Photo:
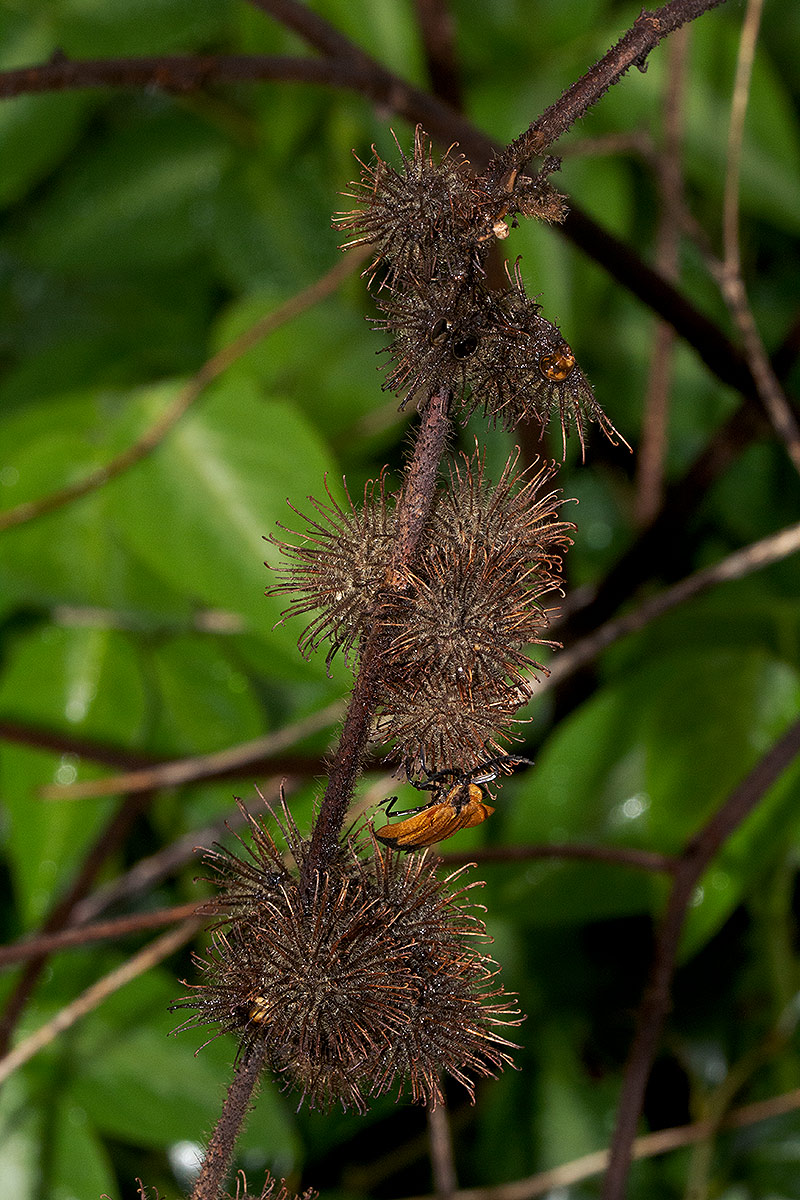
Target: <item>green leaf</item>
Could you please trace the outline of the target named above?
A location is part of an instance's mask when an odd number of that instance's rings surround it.
[[[0,206],[16,204],[59,163],[70,154],[86,115],[94,104],[88,95],[77,92],[63,92],[57,95],[31,95],[5,99],[0,107]],[[17,14],[9,15],[0,23],[0,69],[9,70],[47,60],[59,46],[47,21],[24,22]]]
[[[257,737],[264,732],[264,714],[249,679],[242,671],[235,668],[224,651],[222,640],[185,636],[171,639],[155,648],[149,657],[158,691],[158,717],[151,734],[155,745],[169,746],[184,754],[195,752],[205,753]]]
[[[605,688],[558,727],[522,786],[516,784],[516,800],[504,821],[508,838],[516,842],[586,841],[676,852],[733,790],[800,708],[800,681],[796,672],[752,649],[741,653],[699,649],[691,655],[647,662],[622,682]],[[549,924],[617,915],[654,908],[665,891],[643,872],[618,867],[545,861],[532,864],[499,887],[505,903],[517,905],[528,923]],[[776,799],[742,835],[750,841],[701,894],[692,913],[690,941],[694,948],[722,922],[741,897],[758,845],[767,846],[781,807]]]
[[[140,731],[145,711],[145,698],[137,661],[128,640],[117,632],[105,630],[46,628],[23,639],[11,657],[0,683],[0,712],[8,719],[119,744],[131,744]],[[98,769],[82,765],[76,755],[52,753],[6,743],[0,745],[0,760],[7,817],[6,843],[12,874],[24,925],[39,918],[73,873],[80,855],[94,837],[96,823],[107,810],[107,803],[46,803],[37,796],[41,786],[50,783],[66,783],[95,776]]]
[[[107,276],[110,265],[114,274],[178,266],[206,246],[208,239],[208,206],[212,207],[229,151],[220,137],[186,114],[169,111],[115,131],[113,139],[85,152],[78,164],[37,205],[25,234],[19,237],[20,252],[37,264],[44,263],[59,271]]]
[[[226,382],[216,387],[189,411],[151,457],[109,487],[114,515],[128,542],[154,572],[162,576],[171,587],[185,591],[193,602],[239,614],[254,628],[266,631],[277,621],[286,602],[282,597],[263,597],[272,579],[263,564],[266,555],[275,562],[276,551],[265,544],[263,537],[294,516],[286,505],[287,497],[301,508],[306,494],[324,495],[324,478],[333,465],[309,424],[289,405],[262,398],[253,387]],[[300,631],[281,627],[273,634],[276,670],[283,658],[294,672],[298,659],[296,641]],[[163,387],[139,397],[150,421],[157,417],[172,394]]]
[[[0,1176],[9,1196],[24,1200],[34,1196],[39,1177],[39,1156],[41,1115],[36,1106],[39,1097],[32,1095],[25,1079],[18,1073],[8,1078],[0,1092]]]
[[[231,382],[243,379],[250,387],[255,379],[271,392],[292,398],[300,411],[327,437],[341,439],[346,447],[352,440],[352,427],[363,418],[387,406],[395,408],[397,402],[380,395],[381,376],[376,355],[381,343],[367,324],[361,311],[344,307],[338,297],[315,306],[272,333],[234,364],[228,374]],[[288,296],[275,293],[248,296],[226,312],[216,329],[215,344],[220,348],[228,344],[266,314],[275,311]],[[320,360],[327,364],[324,373],[319,370]],[[303,352],[313,346],[314,354]]]
[[[152,55],[194,48],[213,38],[218,38],[225,29],[231,6],[223,0],[130,0],[121,8],[108,6],[103,0],[61,0],[55,10],[55,27],[59,44],[68,55],[79,57],[102,57]]]
[[[150,972],[113,995],[79,1027],[70,1048],[72,1075],[69,1091],[72,1102],[82,1105],[100,1133],[137,1144],[160,1148],[185,1139],[195,1141],[218,1120],[226,1081],[232,1077],[235,1046],[231,1038],[217,1038],[197,1052],[213,1029],[188,1031],[169,1037],[183,1017],[167,1011],[181,989],[164,972]],[[264,1149],[269,1163],[289,1172],[297,1165],[298,1147],[289,1114],[275,1087],[266,1078],[256,1108],[240,1146],[242,1150]]]
[[[537,1077],[536,1134],[541,1150],[540,1169],[548,1169],[604,1148],[607,1143],[609,1125],[613,1119],[617,1088],[616,1081],[608,1079],[603,1087],[590,1077],[579,1056],[581,1030],[552,1020],[537,1030]]]
[[[108,490],[102,487],[51,514],[10,529],[2,534],[3,552],[0,558],[0,586],[5,597],[15,597],[21,605],[49,606],[57,604],[100,606],[119,611],[135,625],[137,611],[143,626],[165,614],[188,621],[191,614],[187,601],[152,577],[146,567],[123,546],[114,524]],[[127,394],[91,392],[75,396],[62,396],[22,409],[0,422],[0,483],[6,508],[47,497],[63,487],[82,480],[106,464],[136,437],[129,420],[120,420]]]
[[[0,1177],[4,1196],[18,1200],[32,1200],[45,1194],[49,1200],[82,1200],[116,1193],[116,1181],[105,1150],[88,1123],[86,1111],[65,1095],[62,1086],[52,1087],[42,1096],[42,1081],[34,1082],[38,1073],[29,1069],[24,1073],[20,1072],[5,1081],[0,1096]]]

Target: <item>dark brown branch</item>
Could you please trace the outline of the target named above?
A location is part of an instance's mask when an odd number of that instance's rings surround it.
[[[14,744],[25,745],[59,754],[69,754],[111,767],[128,770],[146,769],[159,761],[153,756],[137,750],[109,745],[91,738],[60,730],[3,718],[0,722],[0,739]]]
[[[68,88],[111,86],[161,87],[167,90],[181,90],[213,81],[258,80],[294,81],[349,88],[376,101],[412,123],[421,122],[433,137],[447,145],[456,140],[478,166],[485,165],[492,156],[501,156],[504,150],[449,106],[392,74],[345,40],[353,53],[345,60],[234,56],[191,58],[176,56],[129,60],[58,62],[0,73],[0,97]],[[717,327],[656,272],[647,266],[626,244],[610,234],[573,204],[566,222],[556,228],[674,328],[693,347],[716,377],[755,400],[759,394],[742,355]],[[291,9],[298,21],[290,27],[305,36],[304,16],[310,12],[301,5],[281,3],[281,10]],[[312,14],[316,25],[324,21]]]
[[[800,722],[799,718],[787,730],[704,826],[687,843],[676,864],[672,889],[657,940],[653,963],[638,1016],[636,1033],[627,1064],[603,1195],[605,1200],[623,1200],[632,1152],[646,1087],[670,1003],[670,995],[678,948],[688,909],[698,882],[722,846],[757,806],[769,789],[800,753]]]
[[[503,152],[497,165],[506,168],[521,168],[530,157],[541,152],[571,127],[633,66],[645,69],[647,56],[666,36],[720,4],[725,0],[672,0],[654,12],[643,10],[632,26],[601,60],[572,85],[521,135]]]
[[[644,600],[639,607],[605,623],[579,641],[556,653],[548,668],[550,674],[538,683],[535,694],[537,698],[591,662],[603,651],[619,639],[641,630],[653,621],[713,587],[762,569],[800,551],[800,522],[736,551],[718,562],[693,573],[684,579]]]
[[[149,794],[145,793],[135,799],[127,798],[118,805],[111,817],[104,825],[87,852],[76,876],[64,897],[55,904],[42,927],[42,933],[54,932],[65,927],[76,904],[85,895],[102,866],[124,840],[136,816],[149,803]],[[32,993],[46,963],[46,955],[40,955],[29,961],[7,1001],[0,1017],[0,1058],[7,1053],[13,1031]]]
[[[455,24],[447,0],[415,0],[415,9],[422,40],[431,88],[434,94],[459,112],[463,110],[463,97],[455,41]]]

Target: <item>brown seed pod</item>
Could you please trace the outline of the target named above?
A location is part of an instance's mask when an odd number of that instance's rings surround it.
[[[436,546],[450,545],[460,547],[463,555],[470,556],[479,550],[512,555],[527,568],[534,564],[541,570],[543,582],[549,579],[557,586],[563,556],[571,544],[573,524],[557,519],[562,501],[561,493],[551,487],[558,474],[558,463],[536,460],[526,469],[518,472],[519,450],[509,457],[496,484],[485,478],[485,457],[476,441],[473,456],[463,454],[450,465],[450,481],[432,516],[429,539]]]
[[[354,211],[335,215],[334,226],[357,234],[341,248],[371,244],[375,249],[375,257],[365,273],[373,281],[382,262],[388,267],[388,275],[380,285],[404,288],[412,281],[425,282],[438,278],[461,280],[478,269],[486,251],[485,219],[480,210],[481,196],[466,159],[451,147],[440,160],[435,162],[429,137],[417,125],[412,156],[409,160],[397,143],[403,166],[398,172],[376,155],[374,166],[361,163],[361,176],[347,195],[359,205]]]
[[[384,476],[365,485],[363,508],[355,507],[346,489],[348,508],[338,505],[325,483],[330,503],[326,505],[309,496],[320,520],[306,518],[306,528],[299,532],[289,531],[300,543],[282,541],[270,535],[269,539],[294,565],[277,567],[279,582],[266,594],[289,594],[295,597],[281,617],[281,621],[317,610],[318,614],[303,631],[297,644],[306,658],[324,641],[332,643],[326,659],[329,665],[337,650],[342,650],[346,660],[363,635],[367,633],[391,558],[394,534],[394,506],[385,493]]]
[[[237,1035],[243,1051],[259,1042],[273,1071],[313,1107],[328,1108],[335,1103],[365,1111],[371,1098],[409,1082],[413,1101],[435,1105],[442,1100],[441,1075],[449,1074],[463,1083],[472,1097],[476,1077],[495,1074],[508,1062],[511,1044],[495,1030],[518,1023],[518,1011],[494,981],[497,965],[473,947],[474,938],[485,938],[485,930],[467,899],[472,885],[455,885],[459,874],[440,881],[433,862],[424,855],[402,858],[371,841],[345,844],[326,871],[313,874],[310,887],[301,886],[300,873],[308,848],[284,806],[281,822],[294,861],[286,867],[283,852],[265,825],[249,815],[250,841],[241,840],[244,854],[215,848],[208,858],[222,891],[205,909],[224,918],[214,931],[211,949],[199,963],[206,980],[174,1006],[197,1010],[182,1028],[211,1022]]]
[[[399,757],[411,774],[427,769],[435,770],[451,768],[467,773],[494,753],[503,752],[520,722],[516,715],[520,707],[530,699],[531,683],[510,684],[494,678],[483,684],[474,670],[472,679],[457,683],[442,676],[424,676],[398,668],[386,676],[384,693],[375,727],[374,740],[378,742],[394,742],[392,758]]]
[[[555,416],[559,420],[565,454],[570,425],[574,424],[584,452],[587,423],[597,423],[612,443],[622,439],[597,402],[587,380],[578,366],[574,353],[557,327],[540,316],[540,305],[526,295],[518,260],[509,276],[511,288],[507,293],[493,293],[492,324],[484,333],[481,354],[471,367],[469,413],[481,405],[487,417],[512,429],[522,421],[535,421],[544,429]]]

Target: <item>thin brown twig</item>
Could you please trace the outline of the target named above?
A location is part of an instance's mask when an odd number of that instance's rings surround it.
[[[566,649],[556,652],[548,668],[549,674],[538,682],[535,693],[537,698],[594,660],[601,652],[620,639],[638,631],[680,605],[722,583],[739,579],[784,559],[800,551],[800,522],[734,552],[721,561],[700,570],[649,598],[632,611],[609,621]]]
[[[63,785],[47,785],[41,789],[40,796],[50,801],[71,801],[117,794],[130,795],[166,787],[172,787],[240,770],[261,760],[273,757],[304,739],[337,723],[344,713],[345,701],[339,700],[280,730],[220,751],[178,759],[109,777]]]
[[[733,1109],[718,1125],[712,1120],[703,1120],[682,1126],[672,1127],[638,1137],[633,1147],[633,1157],[638,1161],[658,1156],[702,1141],[718,1131],[746,1128],[760,1122],[800,1110],[800,1088],[785,1093]],[[601,1174],[607,1168],[609,1152],[604,1149],[589,1153],[569,1162],[525,1178],[490,1187],[457,1190],[452,1200],[531,1200],[535,1197],[559,1190]],[[437,1200],[434,1195],[408,1197],[408,1200]]]
[[[55,511],[96,490],[128,470],[151,454],[209,385],[221,375],[236,361],[265,337],[318,302],[337,288],[356,268],[365,257],[361,250],[349,254],[310,286],[292,297],[277,309],[261,318],[229,345],[210,358],[181,390],[173,401],[144,434],[107,464],[90,472],[84,477],[54,492],[0,513],[0,533]]]
[[[146,792],[135,798],[127,797],[118,804],[109,818],[105,821],[84,855],[81,863],[65,894],[56,900],[46,917],[42,929],[43,933],[55,932],[68,924],[75,907],[86,894],[103,865],[123,842],[139,812],[147,805],[149,797]],[[37,956],[28,961],[5,1001],[0,1018],[0,1057],[7,1052],[15,1026],[26,1006],[46,963],[45,956]]]
[[[668,46],[668,68],[664,107],[664,126],[663,145],[656,159],[661,208],[656,236],[656,266],[663,276],[673,282],[677,278],[680,237],[680,214],[684,209],[681,154],[684,119],[684,101],[690,33],[690,27],[686,26],[676,32]],[[662,505],[669,402],[672,379],[672,363],[676,334],[672,326],[659,320],[655,328],[637,463],[634,515],[639,526],[648,525]]]
[[[441,855],[442,863],[448,866],[471,863],[478,865],[547,859],[590,861],[652,872],[673,873],[676,861],[672,856],[630,847],[616,846],[606,846],[578,843],[552,843],[546,844],[491,846],[476,848],[463,852],[446,852]]]
[[[63,1008],[49,1021],[0,1059],[0,1083],[51,1043],[62,1033],[99,1006],[109,996],[169,956],[191,939],[208,919],[204,917],[186,921],[178,928],[167,932],[133,956],[123,964],[86,989],[78,998]]]
[[[151,891],[156,884],[174,874],[192,860],[200,847],[205,847],[246,824],[248,811],[258,814],[263,811],[263,801],[259,799],[235,808],[229,815],[219,818],[205,826],[188,832],[154,854],[141,859],[121,875],[98,888],[77,904],[72,912],[70,924],[77,927],[89,923],[114,904],[128,902]],[[296,785],[296,780],[276,777],[268,779],[261,784],[261,793],[268,805],[277,803],[282,793],[289,798]]]
[[[250,1107],[253,1095],[257,1088],[263,1064],[267,1054],[268,1044],[267,1039],[258,1039],[250,1044],[239,1062],[233,1079],[228,1089],[222,1115],[211,1136],[201,1168],[191,1193],[191,1200],[217,1200],[230,1164],[233,1149]]]
[[[51,934],[37,935],[23,941],[0,947],[0,968],[63,950],[78,948],[93,942],[116,939],[167,924],[172,924],[191,917],[196,911],[196,904],[189,903],[155,911],[139,913],[77,928],[68,928]]]
[[[723,263],[712,262],[712,268],[737,329],[764,407],[775,431],[782,441],[795,468],[800,472],[800,425],[770,363],[750,306],[742,272],[739,227],[740,220],[739,203],[741,167],[744,130],[753,66],[764,0],[748,0],[740,39],[729,129],[727,163],[723,207]]]
[[[666,911],[659,931],[652,965],[637,1019],[637,1028],[626,1067],[603,1193],[604,1200],[623,1200],[646,1087],[670,1002],[670,993],[680,939],[689,907],[698,882],[721,847],[758,805],[766,793],[800,753],[800,719],[796,719],[761,759],[724,803],[689,841],[678,858]]]
[[[456,1193],[458,1186],[449,1116],[446,1105],[440,1104],[436,1106],[429,1106],[427,1112],[429,1136],[430,1157],[435,1194],[438,1200],[450,1200]]]

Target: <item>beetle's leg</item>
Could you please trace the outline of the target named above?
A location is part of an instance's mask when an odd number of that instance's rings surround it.
[[[399,798],[396,796],[391,796],[381,801],[380,806],[385,807],[387,816],[392,816]],[[404,810],[399,814],[404,818],[408,816],[414,815],[423,811],[430,806],[430,801],[411,809]]]
[[[534,765],[533,761],[523,756],[511,755],[506,754],[490,759],[479,767],[470,777],[472,781],[479,784],[491,781],[498,778],[501,773],[506,773],[501,770],[505,764],[521,764]],[[476,772],[485,773],[480,775]],[[511,773],[511,768],[507,773]]]

